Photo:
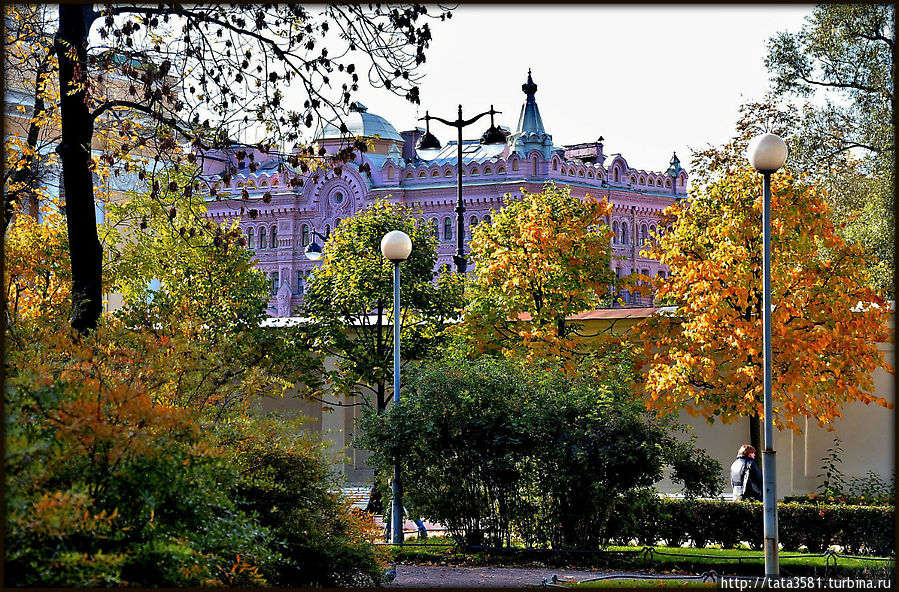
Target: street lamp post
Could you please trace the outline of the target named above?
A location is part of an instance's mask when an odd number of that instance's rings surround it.
[[[779,578],[779,573],[776,480],[776,460],[773,442],[773,417],[771,322],[770,249],[770,225],[771,175],[782,167],[787,157],[787,148],[784,140],[773,134],[767,133],[753,138],[748,145],[747,157],[752,167],[763,175],[763,296],[764,400],[764,448],[762,453],[763,467],[764,546],[766,578]]]
[[[311,261],[317,261],[321,258],[323,250],[322,246],[318,245],[315,241],[316,236],[322,239],[324,243],[328,239],[313,229],[312,231],[313,237],[312,241],[305,247],[304,253],[307,259]]]
[[[400,263],[408,258],[412,249],[412,242],[408,235],[401,231],[390,231],[383,237],[380,246],[382,255],[394,263],[394,401],[395,406],[400,405]],[[392,487],[392,513],[391,520],[392,544],[397,545],[402,545],[404,541],[402,525],[403,521],[402,491],[400,484],[400,463],[398,455],[394,464],[394,473]]]
[[[453,258],[458,272],[465,273],[467,269],[467,262],[464,252],[464,216],[465,210],[462,192],[462,168],[463,164],[462,129],[489,114],[491,118],[491,124],[487,131],[482,135],[480,142],[488,157],[496,156],[502,151],[506,143],[505,134],[494,124],[493,116],[500,112],[494,110],[492,104],[490,110],[479,114],[467,120],[463,120],[461,104],[458,108],[458,117],[454,122],[435,116],[430,116],[427,110],[424,119],[426,123],[426,132],[421,138],[416,149],[418,154],[425,160],[431,160],[438,154],[441,148],[440,142],[429,130],[429,123],[432,119],[457,129],[458,148],[457,153],[457,205],[455,209],[457,216],[456,232],[457,236],[457,250]]]

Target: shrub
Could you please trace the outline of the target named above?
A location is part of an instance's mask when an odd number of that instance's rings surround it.
[[[407,507],[445,525],[453,536],[467,545],[511,545],[513,538],[529,545],[543,545],[558,548],[598,548],[622,531],[636,532],[641,509],[652,497],[645,492],[662,477],[662,467],[677,455],[681,462],[715,462],[694,453],[693,447],[678,443],[659,423],[640,414],[625,398],[615,396],[613,389],[589,378],[571,378],[554,371],[531,372],[515,362],[485,358],[475,361],[451,358],[415,366],[405,375],[404,401],[381,415],[366,413],[359,445],[374,451],[371,461],[379,470],[387,471],[399,456]],[[713,464],[711,470],[679,473],[690,492],[717,493],[720,465]]]

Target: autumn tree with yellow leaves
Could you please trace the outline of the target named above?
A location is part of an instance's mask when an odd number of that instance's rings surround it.
[[[687,205],[673,204],[665,213],[677,218],[672,231],[661,237],[649,253],[671,269],[670,278],[654,280],[658,296],[675,302],[675,312],[650,318],[637,328],[644,347],[642,387],[647,407],[665,415],[683,409],[690,414],[730,422],[742,417],[754,418],[751,429],[753,445],[759,446],[759,419],[763,417],[762,235],[761,230],[762,176],[747,167],[731,163],[696,191]],[[894,372],[876,345],[892,339],[887,327],[888,305],[884,297],[867,284],[861,248],[846,243],[836,232],[822,191],[788,172],[772,175],[772,341],[774,426],[800,431],[805,418],[822,426],[830,426],[841,414],[841,407],[853,401],[891,406],[887,401],[874,395],[873,372],[878,369]]]
[[[541,194],[523,191],[520,200],[506,195],[506,207],[492,215],[492,222],[479,224],[473,233],[471,259],[477,269],[468,289],[468,302],[461,330],[479,352],[521,356],[532,362],[558,361],[571,371],[601,336],[581,334],[581,327],[565,320],[569,316],[596,308],[610,296],[609,287],[615,279],[610,264],[610,232],[605,220],[611,208],[609,201],[592,198],[581,199],[570,195],[570,188],[549,184]]]

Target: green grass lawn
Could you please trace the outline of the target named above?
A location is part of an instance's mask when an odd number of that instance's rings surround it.
[[[539,552],[522,549],[494,550],[463,550],[449,546],[450,541],[442,537],[433,536],[422,540],[411,540],[401,549],[391,546],[384,547],[394,561],[407,563],[461,565],[542,565],[558,567],[591,567],[596,568],[698,574],[712,570],[721,575],[761,575],[764,567],[764,553],[745,549],[692,548],[655,546],[651,552],[641,552],[642,547],[609,546],[606,550],[621,552],[612,554],[596,553]],[[781,573],[785,576],[849,576],[886,574],[883,577],[892,577],[893,564],[871,559],[829,558],[816,554],[782,552],[780,558]],[[621,587],[621,580],[613,580]]]

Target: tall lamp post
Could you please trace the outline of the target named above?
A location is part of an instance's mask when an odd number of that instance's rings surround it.
[[[394,406],[400,405],[400,263],[408,258],[412,249],[412,242],[408,235],[401,231],[390,231],[382,238],[380,246],[382,255],[394,264],[394,390]],[[392,545],[402,545],[404,541],[402,525],[403,521],[402,491],[400,485],[400,469],[399,456],[395,459],[392,489],[392,514],[391,519]]]
[[[763,297],[764,401],[764,448],[762,454],[763,465],[764,549],[766,578],[779,578],[779,573],[776,480],[776,460],[773,442],[773,428],[771,318],[770,254],[770,225],[771,175],[783,166],[787,157],[787,148],[784,140],[773,134],[767,133],[754,137],[749,143],[746,155],[752,167],[763,175]]]
[[[453,121],[429,115],[428,111],[423,119],[426,123],[426,132],[421,138],[416,149],[417,153],[425,160],[433,160],[441,150],[441,143],[429,130],[429,123],[432,119],[457,129],[458,133],[457,168],[457,205],[455,210],[457,215],[456,231],[457,235],[457,250],[453,258],[458,272],[465,273],[467,269],[467,262],[464,252],[464,216],[465,210],[462,193],[462,168],[463,164],[462,129],[489,114],[491,118],[491,125],[481,137],[480,142],[488,157],[496,156],[504,149],[506,142],[506,135],[494,124],[493,116],[500,112],[494,110],[492,104],[490,110],[479,114],[467,120],[462,119],[462,105],[458,105],[458,118]]]

